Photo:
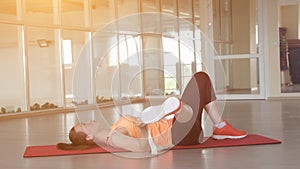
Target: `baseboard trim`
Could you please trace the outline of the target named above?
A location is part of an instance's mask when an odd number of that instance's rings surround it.
[[[115,103],[111,101],[111,102],[104,103],[92,105],[93,104],[75,106],[71,107],[49,109],[45,109],[32,111],[27,111],[10,113],[0,114],[0,120],[6,120],[20,118],[26,118],[30,117],[46,115],[53,114],[69,113],[73,113],[77,110],[75,109],[85,110],[89,110],[89,109],[97,107],[98,108],[105,108],[115,106]],[[129,102],[128,100],[120,101],[119,100],[118,105],[123,105],[135,103],[142,103],[147,101],[147,99],[143,98],[139,99],[131,99]]]

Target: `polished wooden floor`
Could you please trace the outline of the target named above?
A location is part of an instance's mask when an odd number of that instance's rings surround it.
[[[147,158],[133,158],[109,153],[99,154],[48,157],[28,158],[23,158],[23,154],[26,146],[31,145],[43,145],[54,144],[60,141],[67,141],[67,134],[69,129],[77,122],[75,113],[45,115],[28,118],[24,118],[5,120],[0,120],[1,140],[0,148],[1,152],[0,159],[0,168],[5,169],[101,169],[181,169],[274,169],[298,169],[300,165],[300,100],[290,100],[274,101],[257,100],[253,101],[226,101],[223,117],[229,121],[235,127],[246,130],[250,133],[264,135],[273,138],[282,140],[282,144],[266,145],[260,145],[236,147],[183,150],[172,150],[155,157]],[[109,116],[108,112],[106,116],[112,120],[118,117],[112,112]],[[88,118],[81,115],[80,119]],[[210,131],[206,128],[208,135]]]

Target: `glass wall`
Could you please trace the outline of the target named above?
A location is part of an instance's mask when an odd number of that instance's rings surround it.
[[[115,5],[117,5],[116,8],[116,13],[118,17],[118,18],[131,15],[137,13],[138,13],[140,7],[139,5],[139,1],[137,0],[133,0],[129,1],[118,1],[120,2]]]
[[[24,64],[25,64],[24,58],[22,38],[23,37],[22,32],[23,28],[22,26],[6,24],[0,24],[1,39],[0,42],[0,60],[1,58],[0,67],[0,76],[1,80],[0,87],[0,109],[1,107],[0,113],[6,113],[19,111],[23,111],[27,109],[25,99],[25,94],[26,90],[25,83],[25,68]]]
[[[22,14],[21,11],[21,1],[17,0],[11,0],[7,1],[0,1],[0,20],[7,21],[15,21],[21,19]]]
[[[28,59],[29,90],[30,102],[31,110],[35,110],[43,108],[52,108],[59,107],[63,106],[63,101],[61,97],[62,93],[61,79],[60,75],[61,67],[59,52],[56,44],[58,43],[55,36],[57,30],[53,29],[49,29],[33,27],[27,27],[26,33],[28,38],[26,39]]]
[[[92,22],[93,27],[97,30],[104,26],[106,24],[114,20],[115,16],[115,11],[113,10],[115,6],[114,1],[110,0],[91,0]]]
[[[177,15],[177,2],[172,0],[168,1],[162,1],[162,13],[170,14],[173,15]]]
[[[140,1],[142,3],[141,7],[141,11],[144,12],[160,12],[160,0],[144,0]],[[173,1],[175,0],[170,0]]]
[[[178,81],[176,77],[178,77],[179,70],[179,51],[178,40],[175,40],[171,38],[164,38],[162,39],[164,51],[164,66],[165,74],[164,72],[165,85],[164,90],[165,88],[165,93],[168,95],[173,94],[180,93],[179,90],[181,85]]]
[[[88,36],[86,32],[82,31],[70,30],[63,29],[61,32],[62,55],[63,67],[64,90],[65,102],[66,106],[72,106],[74,101],[73,84],[74,73],[76,65],[78,62],[78,58],[80,55],[82,49],[86,43],[86,40]]]
[[[193,11],[192,6],[193,0],[186,0],[184,1],[178,1],[179,19],[180,18],[182,18],[193,23],[194,22],[193,19]]]
[[[58,24],[56,18],[55,20],[54,12],[57,13],[58,11],[58,5],[57,0],[45,0],[41,1],[31,0],[24,0],[25,2],[25,9],[24,17],[25,18],[21,19],[27,23],[41,25],[49,25]],[[19,1],[21,2],[21,0],[16,0]],[[21,11],[22,11],[21,7],[20,10]],[[20,3],[23,4],[24,4],[24,3]]]
[[[224,73],[222,73],[219,67],[215,67],[216,76],[224,74],[227,83],[223,87],[218,89],[219,94],[224,93],[235,95],[257,95],[258,97],[263,95],[260,89],[262,79],[262,73],[258,72],[263,56],[260,42],[263,42],[259,38],[261,30],[259,30],[261,21],[258,17],[258,0],[247,0],[243,1],[233,0],[213,0],[214,38],[214,46],[218,54],[216,54],[221,61],[221,63],[224,67]],[[215,64],[216,66],[219,60],[217,60]],[[216,78],[217,80],[221,78]]]
[[[98,0],[45,0],[41,1],[31,0],[0,1],[0,29],[1,35],[0,48],[1,52],[0,73],[0,78],[4,79],[0,85],[0,99],[1,113],[21,111],[31,111],[69,107],[79,104],[93,104],[112,101],[113,97],[120,99],[125,98],[136,98],[154,95],[180,95],[193,73],[202,69],[200,57],[201,49],[199,41],[201,36],[200,31],[196,31],[192,24],[197,22],[199,25],[199,16],[192,16],[199,13],[193,5],[197,1],[189,0],[185,2],[176,0],[165,1],[161,0],[135,0],[128,2],[124,1]],[[154,12],[170,14],[170,19],[157,15],[154,23],[147,22],[150,18],[137,16],[129,22],[114,22],[110,30],[114,30],[98,36],[98,31],[106,25],[119,18],[124,19],[140,12]],[[186,22],[178,22],[177,16]],[[79,75],[75,72],[79,70],[83,70]],[[153,29],[157,33],[150,33]],[[180,39],[180,35],[187,38]],[[135,28],[131,25],[140,25]]]
[[[89,15],[89,6],[88,1],[84,0],[78,0],[74,1],[66,0],[61,0],[61,24],[65,26],[84,27],[89,27],[91,23],[91,21]]]

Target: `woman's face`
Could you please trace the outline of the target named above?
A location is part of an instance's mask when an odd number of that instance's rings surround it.
[[[99,122],[93,121],[89,121],[85,123],[79,123],[74,126],[75,132],[83,132],[90,136],[92,136],[100,130],[101,130],[101,127]]]

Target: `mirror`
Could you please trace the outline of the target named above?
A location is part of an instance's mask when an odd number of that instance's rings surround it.
[[[300,30],[299,21],[300,17],[299,13],[300,9],[300,0],[279,0],[279,19],[278,23],[279,27],[280,53],[280,59],[281,81],[281,93],[289,93],[300,92]]]

